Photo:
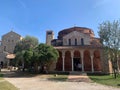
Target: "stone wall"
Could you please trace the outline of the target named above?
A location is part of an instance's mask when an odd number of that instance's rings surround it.
[[[71,45],[75,45],[75,38],[77,41],[77,45],[81,45],[82,44],[81,41],[82,37],[84,41],[84,45],[90,45],[90,36],[86,34],[76,31],[74,31],[68,34],[63,37],[63,45],[69,45],[69,38],[71,41]]]

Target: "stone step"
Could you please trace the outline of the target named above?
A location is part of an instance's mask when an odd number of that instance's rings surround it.
[[[75,71],[73,71],[68,74],[73,75],[87,75],[87,73],[83,72]]]
[[[91,81],[87,75],[87,73],[83,72],[74,71],[70,72],[70,73],[68,77],[68,80],[66,81],[75,82],[91,82]]]

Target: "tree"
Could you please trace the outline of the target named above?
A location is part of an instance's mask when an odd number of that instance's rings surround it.
[[[14,53],[19,52],[17,51],[28,50],[35,48],[39,43],[37,38],[30,36],[26,36],[26,37],[21,40],[22,41],[17,42],[16,47],[15,45]]]
[[[23,56],[26,69],[27,68],[31,68],[31,64],[33,59],[32,56],[33,58],[33,50],[31,49],[27,50],[26,50]]]
[[[24,71],[24,67],[30,66],[31,60],[33,59],[31,59],[33,54],[33,50],[38,44],[38,39],[34,37],[30,36],[27,36],[24,38],[16,44],[14,51],[15,55],[16,53],[16,59],[15,57],[16,62],[21,62],[22,64],[23,69]]]
[[[59,56],[59,54],[57,50],[56,49],[55,50],[53,46],[49,46],[45,44],[39,44],[38,47],[35,48],[35,55],[34,55],[36,59],[36,60],[38,64],[38,60],[39,61],[42,67],[46,65],[47,69],[53,61],[57,61],[57,60]]]
[[[115,79],[117,77],[118,67],[118,58],[120,54],[119,55],[120,43],[120,21],[116,20],[118,21],[109,22],[111,21],[102,22],[104,23],[100,24],[99,29],[99,33],[98,31],[101,40],[101,44],[102,42],[104,49],[105,47],[105,52],[108,57],[109,60],[111,60],[113,71]]]

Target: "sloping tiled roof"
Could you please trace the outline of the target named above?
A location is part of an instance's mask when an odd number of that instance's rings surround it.
[[[8,59],[14,59],[15,58],[15,54],[9,54],[5,57]]]
[[[58,34],[58,38],[60,39],[65,35],[73,31],[78,31],[83,33],[90,34],[94,36],[94,34],[92,30],[92,29],[87,28],[83,27],[71,27],[73,28],[68,28],[60,31]],[[88,32],[85,32],[86,31]]]

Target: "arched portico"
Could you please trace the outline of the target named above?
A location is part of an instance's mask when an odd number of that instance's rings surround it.
[[[92,71],[90,72],[99,71],[101,70],[100,55],[100,54],[99,50],[82,49],[80,49],[76,50],[72,49],[74,50],[60,50],[59,55],[60,53],[60,56],[58,60],[56,68],[57,70],[68,71],[77,71],[74,65],[80,63],[81,69],[79,70],[78,71],[83,71],[81,72],[88,71]],[[59,64],[60,62],[60,66]]]

